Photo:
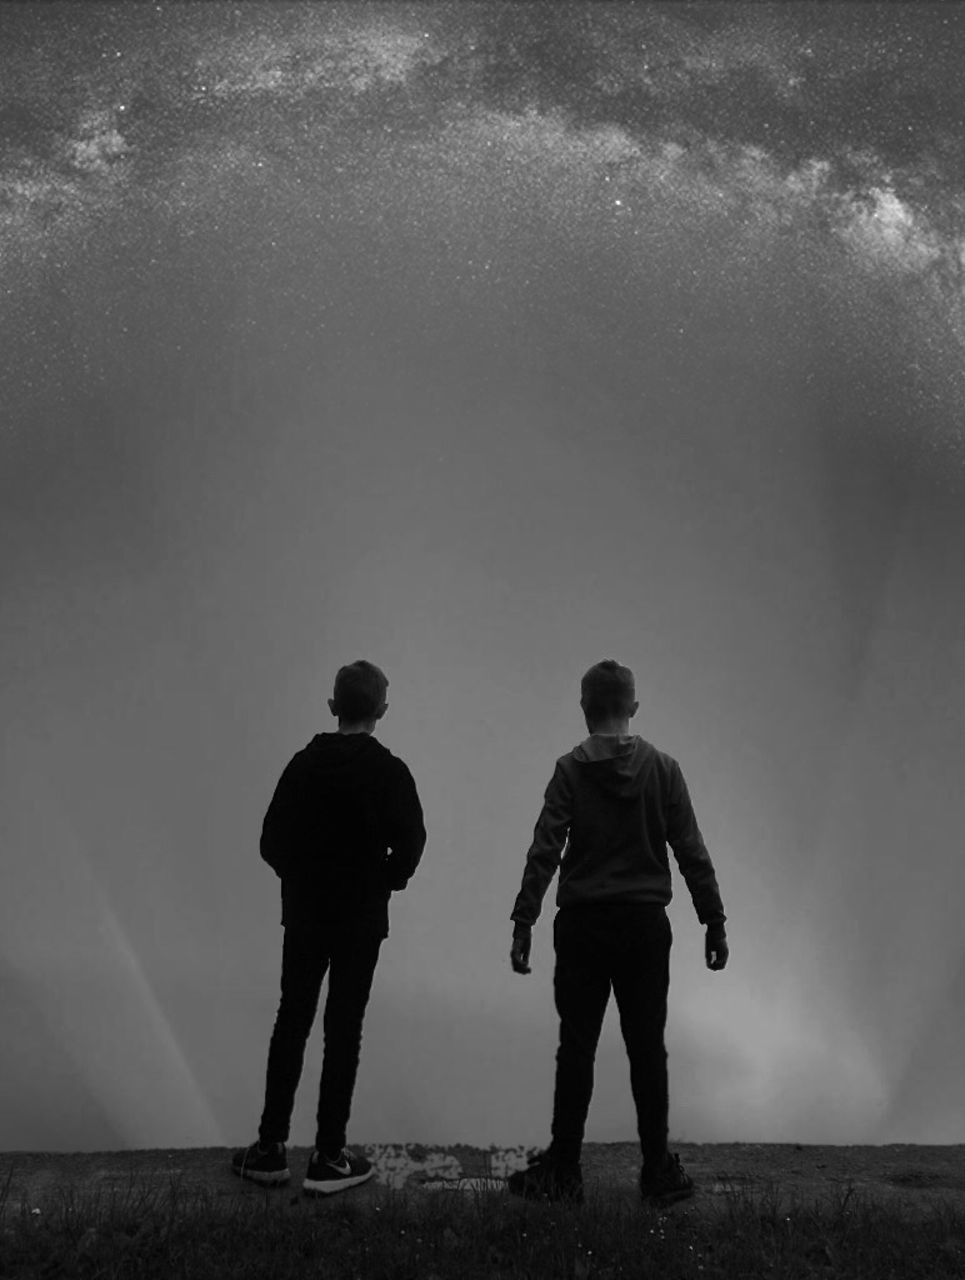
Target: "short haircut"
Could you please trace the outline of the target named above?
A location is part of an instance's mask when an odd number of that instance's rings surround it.
[[[594,664],[584,675],[581,682],[581,702],[585,715],[594,722],[623,718],[628,715],[635,700],[635,683],[632,671],[612,658]]]
[[[379,668],[370,662],[361,659],[341,667],[336,674],[333,698],[334,710],[340,721],[356,723],[373,719],[384,702],[388,684],[387,678]]]

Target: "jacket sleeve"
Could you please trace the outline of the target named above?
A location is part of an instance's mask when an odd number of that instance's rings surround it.
[[[722,925],[726,919],[712,862],[699,829],[688,790],[678,763],[673,761],[671,770],[667,830],[667,838],[688,888],[700,923],[706,925]]]
[[[387,885],[395,891],[403,891],[421,860],[426,841],[423,811],[412,774],[403,761],[397,760],[386,785],[385,800],[385,831],[389,852],[385,864]]]
[[[543,899],[550,882],[560,863],[567,840],[572,819],[572,787],[558,761],[556,767],[544,794],[544,803],[535,828],[533,841],[527,853],[520,892],[517,897],[511,917],[517,923],[532,927],[539,916]]]
[[[292,865],[298,851],[302,826],[298,760],[296,755],[285,768],[276,787],[264,819],[260,841],[260,855],[281,879]]]

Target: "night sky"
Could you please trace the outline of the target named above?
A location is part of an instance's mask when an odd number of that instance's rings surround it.
[[[635,670],[640,708],[632,729],[680,760],[722,889],[732,958],[723,974],[704,969],[702,931],[676,867],[668,1038],[672,1141],[963,1142],[965,725],[965,79],[965,7],[953,4],[145,4],[0,4],[0,848],[4,853],[0,911],[0,1143],[6,1150],[237,1145],[254,1139],[281,965],[279,884],[257,855],[261,821],[283,764],[316,732],[336,727],[325,705],[338,665],[365,656],[389,675],[389,709],[377,736],[410,764],[425,806],[429,845],[407,892],[395,896],[365,1027],[349,1142],[548,1142],[558,1024],[552,998],[554,879],[534,931],[531,976],[510,970],[511,910],[552,764],[584,736],[578,679],[592,662],[612,656]],[[612,1003],[600,1043],[587,1141],[634,1140],[628,1065]],[[291,1142],[310,1144],[321,1053],[320,1017],[307,1057]]]

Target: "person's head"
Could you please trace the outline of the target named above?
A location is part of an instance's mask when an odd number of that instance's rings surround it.
[[[340,731],[373,732],[376,723],[384,714],[387,708],[386,696],[388,681],[383,672],[375,665],[362,658],[340,668],[336,675],[333,697],[328,700],[329,709],[338,719]]]
[[[630,719],[636,712],[639,704],[635,699],[635,685],[633,673],[613,659],[607,659],[595,664],[582,676],[580,704],[583,710],[589,732],[610,733],[628,732]]]

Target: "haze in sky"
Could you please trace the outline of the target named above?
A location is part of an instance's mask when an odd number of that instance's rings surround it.
[[[962,139],[965,12],[949,5],[47,4],[0,5],[0,742],[0,999],[4,1013],[0,1145],[7,1150],[240,1145],[255,1133],[282,948],[278,883],[257,852],[262,818],[284,763],[331,719],[326,703],[339,665],[365,656],[389,675],[389,710],[377,733],[412,768],[425,808],[429,844],[408,890],[395,896],[365,1025],[349,1142],[541,1144],[548,1139],[558,1021],[552,1002],[554,880],[534,932],[530,976],[510,970],[511,910],[553,762],[585,736],[578,680],[591,663],[612,656],[635,670],[640,708],[632,729],[680,760],[723,893],[732,956],[723,974],[704,969],[703,932],[676,869],[668,1033],[671,1141],[965,1142],[965,935],[961,929],[963,796],[965,173]],[[633,1138],[628,1067],[612,1002],[600,1042],[587,1141]],[[309,1143],[321,1057],[320,1017],[307,1056],[291,1141]]]

